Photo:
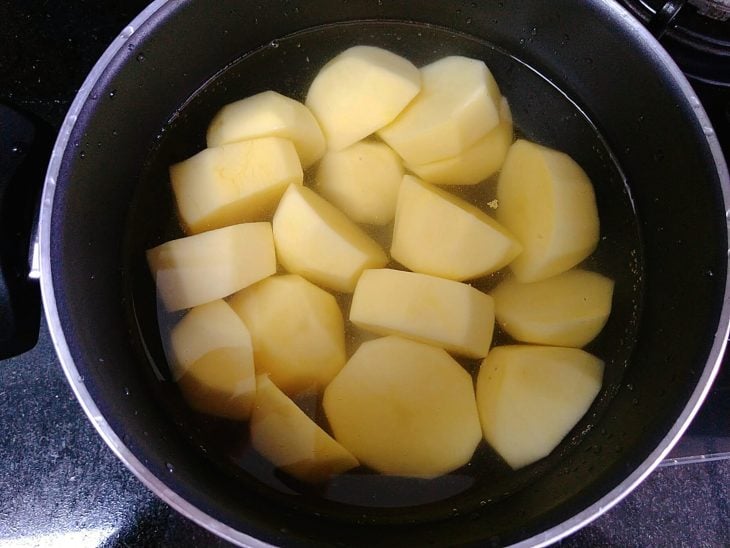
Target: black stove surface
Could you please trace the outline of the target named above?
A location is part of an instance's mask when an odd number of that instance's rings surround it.
[[[33,350],[17,358],[0,361],[0,544],[4,547],[59,546],[223,546],[228,545],[164,505],[122,465],[94,431],[71,392],[54,353],[50,337],[43,322],[39,343]],[[721,546],[730,538],[730,460],[720,460],[730,456],[730,363],[726,363],[707,403],[669,459],[618,506],[561,544],[568,546]],[[45,0],[0,0],[0,101],[34,116],[39,126],[53,136],[84,77],[112,39],[147,4],[147,0],[127,0],[52,2]],[[729,158],[730,98],[727,90],[694,82],[695,88],[713,121]]]

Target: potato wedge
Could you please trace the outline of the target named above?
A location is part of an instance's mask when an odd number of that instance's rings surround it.
[[[311,281],[327,288],[345,292],[352,292],[362,271],[368,268],[384,267],[388,260],[381,247],[335,207],[308,188],[292,184],[285,193],[273,218],[273,231],[278,259],[287,271],[303,276]]]
[[[263,137],[280,137],[292,141],[299,156],[302,168],[306,169],[322,157],[326,149],[324,137],[315,118],[308,108],[300,102],[270,90],[246,98],[226,105],[218,112],[211,122],[207,132],[207,147],[213,147]]]
[[[451,352],[468,357],[479,358],[486,356],[491,343],[494,325],[494,306],[491,297],[466,284],[422,274],[388,269],[365,270],[357,283],[350,310],[350,320],[357,326],[381,335],[398,335],[443,348]]]
[[[341,150],[363,139],[391,122],[420,91],[420,74],[417,68],[407,60],[387,50],[370,46],[355,46],[339,54],[322,68],[310,86],[305,103],[314,114],[320,124],[330,150]]]
[[[499,107],[501,96],[497,83],[489,70],[482,61],[459,56],[450,56],[438,60],[422,68],[420,72],[422,85],[421,92],[393,122],[379,131],[378,135],[396,151],[408,164],[415,165],[427,164],[459,155],[496,127],[499,122]]]
[[[599,239],[599,218],[593,187],[587,175],[577,163],[567,155],[549,148],[524,140],[518,140],[510,148],[499,178],[497,195],[499,204],[496,217],[516,238],[522,245],[524,251],[509,266],[519,281],[527,283],[542,280],[568,270],[590,255],[596,247]]]
[[[411,270],[458,281],[476,278],[499,270],[515,259],[521,251],[521,247],[514,237],[496,221],[482,211],[463,200],[441,189],[424,182],[407,174],[403,179],[399,191],[391,251],[392,257]]]
[[[362,141],[340,151],[330,151],[322,158],[316,174],[317,189],[323,197],[339,208],[351,219],[356,222],[377,225],[386,225],[394,219],[398,191],[404,172],[400,158],[385,143]]]
[[[275,137],[265,137],[207,149],[184,161],[170,167],[170,176],[181,220],[189,233],[193,234],[242,222],[267,220],[273,212],[282,194],[289,184],[302,184],[303,174],[298,155],[291,141]]]
[[[147,261],[156,284],[158,294],[168,311],[174,311],[192,307],[225,297],[271,275],[276,272],[276,259],[271,224],[266,222],[235,225],[167,242],[147,251]]]
[[[249,331],[235,312],[221,299],[192,308],[170,332],[170,363],[175,377],[187,402],[198,411],[209,414],[237,420],[247,420],[250,415],[256,391],[253,351]]]
[[[397,337],[387,337],[363,343],[324,392],[323,407],[336,439],[364,464],[384,474],[426,478],[432,478],[452,471],[468,463],[482,437],[471,376],[443,350]]]
[[[513,469],[522,468],[546,456],[555,449],[588,410],[601,389],[604,365],[601,360],[579,349],[553,347],[516,345],[493,348],[482,363],[477,379],[477,401],[485,439]]]
[[[251,421],[251,439],[253,447],[263,456],[280,469],[300,480],[309,483],[320,483],[359,465],[359,461],[313,421],[265,375],[258,375],[256,379],[257,385],[256,396]]]
[[[283,275],[270,277],[234,295],[230,300],[230,305],[248,327],[252,338],[257,373],[268,373],[274,383],[287,394],[292,395],[309,390],[322,390],[343,366],[346,360],[344,323],[340,309],[334,297],[325,291],[297,275]]]
[[[611,311],[614,281],[597,273],[574,269],[542,281],[524,284],[514,279],[507,279],[491,292],[494,301],[496,318],[502,328],[518,341],[555,346],[583,347],[595,338],[605,326]]]

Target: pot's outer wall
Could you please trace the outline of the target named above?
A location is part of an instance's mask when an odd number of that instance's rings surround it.
[[[616,11],[597,1],[435,2],[391,2],[322,0],[318,2],[274,1],[260,3],[230,0],[209,1],[170,1],[131,37],[99,82],[79,116],[62,163],[53,205],[50,248],[57,308],[72,358],[102,416],[137,458],[174,491],[220,521],[270,543],[425,544],[479,543],[489,539],[496,545],[522,540],[560,523],[610,492],[647,458],[673,426],[704,371],[719,320],[726,279],[727,231],[720,181],[703,129],[693,114],[693,106],[674,82],[668,70],[656,65],[655,53]],[[523,492],[482,512],[437,523],[367,527],[304,516],[249,493],[233,490],[227,478],[209,467],[159,409],[138,364],[123,310],[121,250],[128,207],[151,143],[174,111],[212,75],[244,53],[294,31],[329,22],[374,18],[410,20],[445,26],[487,39],[542,70],[583,108],[600,129],[626,173],[643,230],[646,292],[639,341],[624,383],[604,417],[562,465]]]

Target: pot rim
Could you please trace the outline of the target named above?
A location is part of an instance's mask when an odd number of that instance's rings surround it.
[[[207,514],[172,490],[146,467],[128,448],[102,415],[82,380],[70,352],[55,299],[50,249],[52,212],[59,171],[78,117],[94,86],[114,58],[126,45],[135,32],[171,0],[154,0],[115,38],[96,63],[79,89],[62,125],[51,155],[43,189],[39,221],[38,242],[34,247],[41,257],[34,256],[34,263],[40,262],[40,285],[47,323],[58,357],[71,388],[85,413],[98,433],[121,461],[145,486],[179,513],[216,535],[237,545],[253,547],[267,547],[271,545],[231,527]],[[593,521],[618,503],[632,491],[655,469],[681,437],[698,411],[708,393],[720,367],[730,331],[730,299],[724,299],[717,329],[706,365],[696,387],[672,428],[645,460],[618,485],[593,504],[558,525],[513,545],[521,548],[546,546],[566,537]],[[690,84],[681,70],[646,28],[617,2],[605,2],[607,8],[623,19],[629,30],[651,46],[657,61],[665,65],[694,110],[694,114],[705,128],[713,127]],[[730,180],[726,161],[714,131],[706,131],[705,135],[718,172],[723,199],[730,224]],[[730,276],[726,276],[725,295],[730,294]],[[730,242],[730,225],[727,236]],[[728,256],[730,268],[730,250]]]

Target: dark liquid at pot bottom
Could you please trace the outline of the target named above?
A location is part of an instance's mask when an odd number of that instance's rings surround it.
[[[561,458],[580,444],[581,437],[600,416],[618,387],[632,350],[638,319],[642,282],[642,256],[638,226],[625,179],[597,129],[578,106],[537,71],[486,42],[441,28],[397,22],[363,22],[320,27],[283,38],[247,55],[215,76],[177,112],[153,149],[130,214],[126,255],[131,322],[141,352],[149,363],[150,380],[162,406],[176,426],[189,438],[192,447],[203,452],[241,487],[306,510],[361,520],[389,521],[389,508],[399,507],[398,520],[408,519],[408,507],[414,509],[414,519],[432,519],[490,504],[528,486],[537,477],[560,464]],[[485,60],[510,103],[516,126],[525,137],[569,153],[586,170],[594,183],[601,220],[601,240],[597,250],[582,266],[613,278],[616,283],[612,315],[602,334],[585,349],[607,362],[603,390],[587,415],[550,456],[524,469],[512,471],[482,442],[468,465],[438,479],[424,480],[381,476],[361,467],[320,486],[306,486],[276,470],[250,448],[247,425],[205,416],[189,410],[170,378],[164,347],[168,330],[181,315],[168,315],[157,302],[155,289],[144,260],[144,250],[183,235],[177,220],[167,172],[168,166],[204,149],[206,125],[222,105],[270,88],[303,101],[309,84],[320,67],[337,53],[358,43],[379,46],[401,54],[419,66],[448,55],[457,54]],[[493,196],[493,181],[468,188],[451,188],[484,209]],[[493,287],[499,275],[476,281],[474,285],[486,291]],[[301,403],[312,414],[322,416],[317,399]],[[504,344],[512,341],[497,329],[494,344]],[[464,361],[463,365],[476,374],[478,361]]]

